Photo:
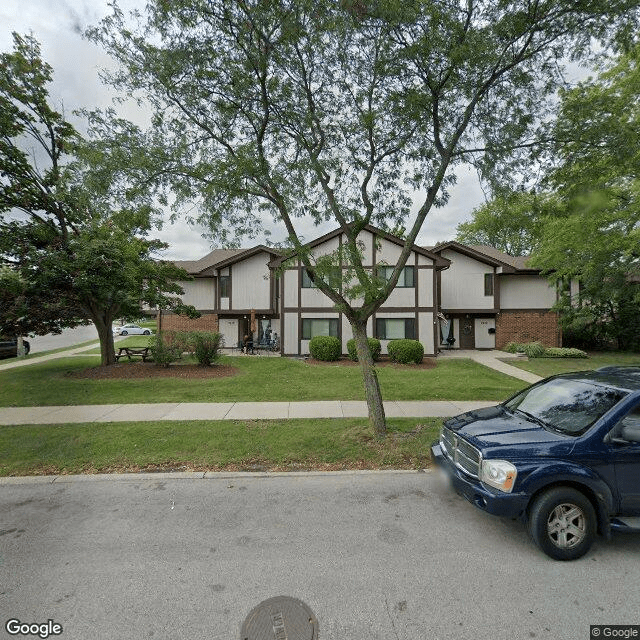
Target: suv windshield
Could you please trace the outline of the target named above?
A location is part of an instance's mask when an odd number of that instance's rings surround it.
[[[505,403],[504,407],[512,411],[520,412],[549,427],[567,434],[580,435],[626,395],[622,391],[580,381],[560,378],[551,380],[529,388]]]

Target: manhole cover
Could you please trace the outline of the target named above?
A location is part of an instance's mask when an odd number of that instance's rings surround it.
[[[277,596],[261,603],[252,610],[247,617],[241,629],[241,640],[317,640],[319,636],[319,629],[317,619],[309,607],[303,602],[295,598],[284,596]]]

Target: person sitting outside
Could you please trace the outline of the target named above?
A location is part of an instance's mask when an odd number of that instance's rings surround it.
[[[251,353],[253,354],[254,352],[253,337],[252,335],[246,335],[244,336],[243,345],[243,353],[247,354]]]

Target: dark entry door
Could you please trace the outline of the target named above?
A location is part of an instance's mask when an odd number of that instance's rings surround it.
[[[460,349],[475,349],[475,341],[474,322],[473,318],[460,318]]]

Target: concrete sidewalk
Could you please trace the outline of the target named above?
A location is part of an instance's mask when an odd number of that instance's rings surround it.
[[[163,403],[66,406],[12,407],[0,409],[0,425],[51,424],[97,422],[170,421],[215,420],[291,419],[302,418],[363,418],[368,416],[367,407],[365,401],[318,401],[310,402]],[[496,405],[491,401],[384,401],[386,417],[393,418],[451,417],[470,410]]]
[[[464,358],[473,360],[478,363],[492,369],[532,384],[544,379],[539,376],[511,365],[503,360],[523,361],[523,357],[516,355],[501,351],[450,350],[445,350],[440,352],[437,358]]]

